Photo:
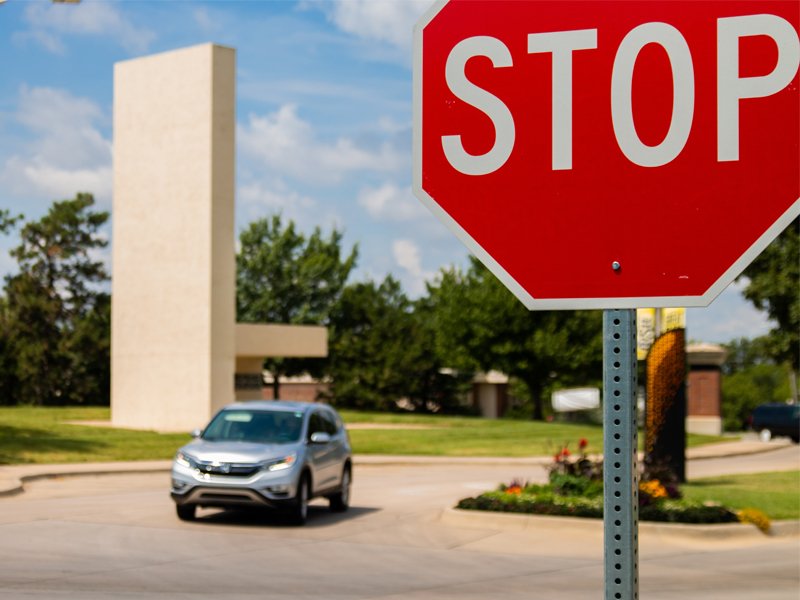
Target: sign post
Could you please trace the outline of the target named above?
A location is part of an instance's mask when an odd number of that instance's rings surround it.
[[[636,308],[708,306],[800,213],[800,19],[796,0],[695,0],[691,2],[639,0],[527,0],[438,0],[414,26],[413,192],[529,310],[604,309],[604,433],[605,587],[607,600],[638,600],[638,516]],[[667,213],[682,217],[679,226],[652,228]]]
[[[629,309],[604,311],[603,332],[604,448],[604,575],[606,600],[619,599],[638,600],[638,476],[637,465],[638,433],[636,395],[637,388],[636,311]]]

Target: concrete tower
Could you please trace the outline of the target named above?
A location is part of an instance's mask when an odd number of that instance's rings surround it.
[[[114,163],[112,345],[112,421],[115,426],[167,430],[185,430],[204,425],[211,413],[234,400],[235,334],[234,160],[235,142],[235,49],[208,44],[117,63],[114,70]]]

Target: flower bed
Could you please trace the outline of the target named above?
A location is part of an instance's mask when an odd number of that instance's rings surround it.
[[[603,501],[602,494],[596,497],[563,496],[554,492],[552,485],[536,486],[536,491],[526,488],[517,494],[510,494],[503,490],[488,492],[474,498],[467,498],[460,501],[456,507],[463,509],[577,517],[596,518],[603,518]],[[739,521],[737,514],[724,506],[685,499],[674,499],[664,498],[641,508],[639,515],[641,521],[650,521],[684,523],[730,523]]]
[[[603,462],[589,460],[586,454],[586,440],[579,442],[580,457],[573,460],[566,446],[556,455],[554,462],[550,467],[550,483],[545,485],[529,484],[516,480],[507,485],[501,484],[497,490],[484,493],[477,497],[462,499],[455,507],[460,509],[591,518],[603,518]],[[645,464],[644,472],[640,478],[637,496],[639,503],[639,521],[704,524],[747,522],[754,523],[765,532],[769,529],[769,519],[758,509],[748,509],[738,512],[714,502],[704,502],[682,498],[676,479],[663,464]]]

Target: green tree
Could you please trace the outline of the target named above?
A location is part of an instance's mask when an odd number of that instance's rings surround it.
[[[443,270],[437,284],[428,287],[435,310],[439,351],[455,368],[488,371],[495,368],[523,382],[533,404],[533,418],[540,421],[544,416],[544,400],[546,393],[557,387],[595,383],[602,377],[602,314],[598,311],[528,311],[492,273],[475,258],[470,257],[471,265],[466,273],[457,269]]]
[[[15,402],[41,405],[80,402],[107,403],[109,396],[110,366],[108,348],[110,329],[108,325],[109,296],[98,287],[109,278],[101,262],[94,260],[90,251],[107,246],[107,242],[97,235],[98,230],[108,219],[108,212],[93,212],[94,199],[91,194],[78,194],[75,199],[55,202],[43,219],[25,224],[20,231],[21,244],[10,253],[19,264],[19,273],[5,277],[6,304],[2,313],[7,349],[12,352],[15,365]]]
[[[12,346],[12,319],[8,303],[5,297],[0,296],[0,404],[12,404],[16,402],[18,383],[16,363]],[[0,233],[7,234],[24,216],[11,217],[9,210],[0,209]]]
[[[456,412],[463,387],[463,378],[443,372],[435,347],[435,331],[431,325],[429,309],[424,300],[413,303],[403,293],[399,283],[389,275],[379,286],[373,281],[355,283],[345,287],[342,297],[332,311],[330,323],[330,354],[326,371],[332,382],[330,400],[338,406],[366,410],[392,411],[398,409],[397,400],[406,399],[416,411]]]
[[[21,214],[14,217],[10,216],[10,211],[6,209],[0,209],[0,233],[7,234],[16,224],[16,223],[24,218]]]
[[[791,371],[790,376],[793,382],[793,395],[797,400],[797,371],[800,364],[800,219],[795,219],[744,271],[740,277],[748,278],[749,282],[742,295],[758,309],[766,311],[770,319],[776,326],[768,334],[766,340],[766,348],[769,355],[779,364],[786,364]]]
[[[488,370],[497,369],[523,382],[530,395],[534,419],[542,420],[544,413],[544,396],[555,387],[596,383],[602,378],[602,315],[600,311],[528,311],[485,266],[471,256],[471,265],[467,273],[457,269],[443,270],[437,283],[428,287],[436,317],[437,339],[440,355],[447,358],[451,366],[461,369]]]
[[[721,385],[721,409],[725,430],[734,431],[745,429],[749,419],[756,407],[763,403],[785,401],[789,394],[789,384],[786,370],[780,366],[770,362],[760,362],[736,371],[729,375],[723,373]]]
[[[774,362],[768,353],[768,341],[765,335],[752,339],[744,338],[744,337],[732,340],[728,343],[722,344],[729,352],[726,362],[722,365],[722,372],[727,375],[732,375],[749,369],[760,364],[774,364]]]
[[[319,227],[308,237],[297,230],[292,220],[284,227],[280,214],[251,223],[240,235],[241,249],[236,257],[237,275],[236,308],[238,322],[320,325],[328,325],[330,311],[341,295],[345,282],[356,263],[358,252],[356,245],[347,257],[342,258],[341,243],[343,233],[334,228],[329,237],[324,238]],[[308,371],[318,375],[324,363],[320,359],[266,358],[264,365],[274,376],[273,390],[275,399],[279,397],[279,377],[295,375]]]

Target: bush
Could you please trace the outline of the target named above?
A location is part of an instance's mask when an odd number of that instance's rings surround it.
[[[584,476],[550,471],[551,483],[546,485],[531,485],[515,480],[508,486],[500,485],[497,491],[485,493],[475,498],[462,499],[456,507],[462,509],[593,518],[603,518],[603,485],[601,481]],[[643,521],[686,523],[729,523],[741,520],[742,516],[719,504],[671,497],[667,489],[656,480],[641,483],[640,496],[647,499],[640,503],[639,519]],[[757,519],[758,515],[753,514],[747,518]]]
[[[743,523],[751,523],[757,526],[762,532],[767,533],[770,529],[771,525],[770,520],[764,512],[755,508],[745,508],[738,512],[738,520]]]

